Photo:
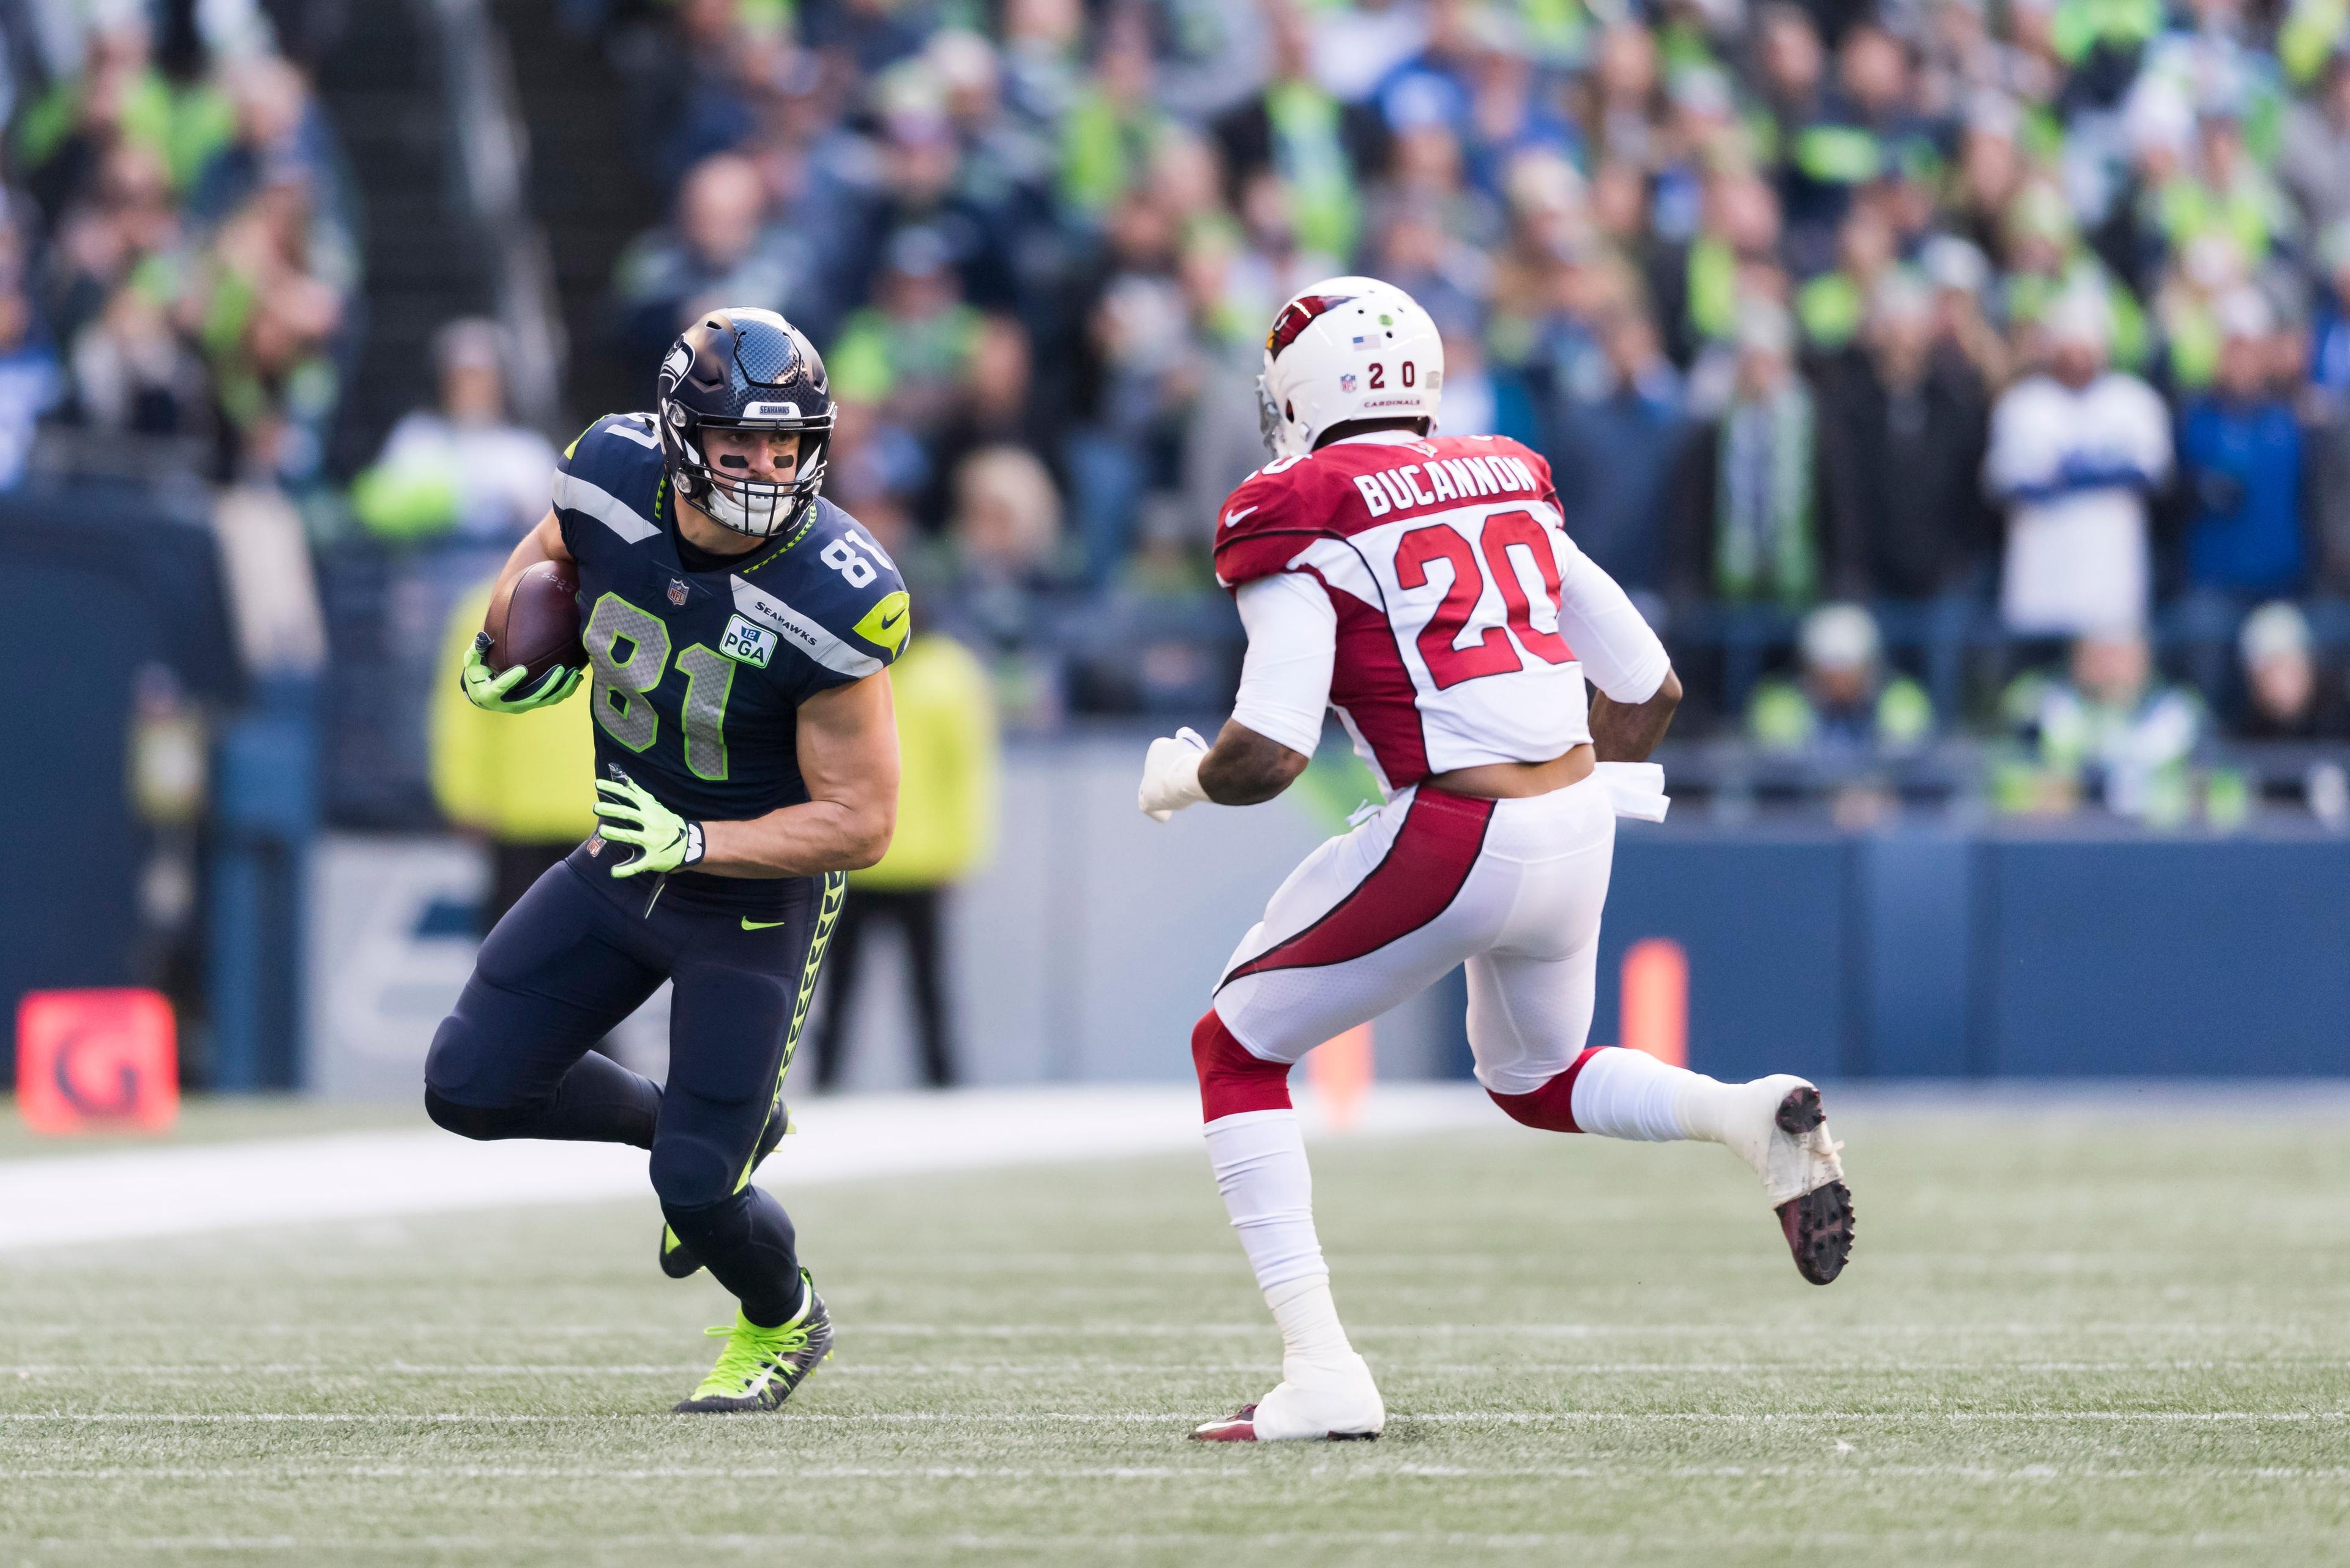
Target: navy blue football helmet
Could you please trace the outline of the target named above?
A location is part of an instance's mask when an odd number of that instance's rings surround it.
[[[806,336],[774,310],[728,307],[708,313],[685,329],[664,359],[658,378],[657,419],[671,482],[675,493],[724,527],[762,538],[785,532],[811,510],[826,476],[836,412],[822,359]],[[797,471],[789,486],[750,480],[713,470],[704,449],[703,431],[712,427],[795,432],[801,437]]]

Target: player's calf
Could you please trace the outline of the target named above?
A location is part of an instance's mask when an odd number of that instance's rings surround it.
[[[705,1264],[693,1245],[680,1237],[675,1228],[665,1220],[657,1249],[657,1262],[665,1276],[674,1279],[685,1279],[701,1271]],[[779,1096],[775,1101],[739,1185],[746,1185],[753,1174],[793,1128],[788,1107]]]
[[[1201,1440],[1242,1441],[1376,1437],[1384,1425],[1384,1407],[1367,1366],[1352,1347],[1337,1317],[1312,1214],[1310,1176],[1300,1128],[1286,1089],[1290,1063],[1262,1058],[1248,1050],[1211,1008],[1192,1032],[1193,1054],[1201,1083],[1209,1156],[1226,1209],[1284,1340],[1283,1378],[1274,1391],[1229,1419],[1208,1423],[1192,1435]]]

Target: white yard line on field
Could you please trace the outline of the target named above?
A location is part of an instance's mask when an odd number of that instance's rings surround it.
[[[559,1363],[556,1362],[413,1363],[394,1358],[360,1367],[320,1361],[155,1364],[111,1362],[0,1364],[0,1376],[84,1379],[107,1376],[151,1378],[243,1376],[490,1377],[677,1376],[702,1371],[702,1362]],[[1189,1375],[1262,1370],[1260,1359],[1231,1362],[1102,1360],[1074,1355],[1045,1362],[836,1362],[827,1366],[827,1376],[934,1378],[986,1377],[1093,1378],[1107,1376]],[[1970,1361],[1847,1363],[1841,1375],[1898,1377],[1949,1372],[2027,1376],[2090,1373],[2273,1371],[2301,1373],[2350,1369],[2350,1363],[2335,1358],[2253,1358],[1989,1362]],[[1505,1363],[1413,1361],[1416,1375],[1514,1376],[1540,1374],[1607,1376],[1682,1374],[1817,1376],[1817,1362],[1807,1359],[1619,1362],[1512,1361]]]
[[[1578,1323],[1348,1324],[1350,1337],[1600,1339],[1794,1340],[1807,1337],[1837,1342],[1853,1340],[2091,1338],[2201,1336],[2240,1343],[2248,1333],[2245,1320],[2023,1324],[1933,1322],[1840,1324],[1829,1329],[1811,1323],[1751,1320],[1739,1323]],[[858,1337],[978,1339],[1264,1337],[1275,1333],[1270,1323],[1152,1323],[1104,1320],[1081,1323],[872,1323],[858,1321]],[[472,1325],[478,1331],[505,1333],[535,1344],[551,1338],[598,1340],[674,1339],[675,1328],[670,1324],[617,1321],[604,1324],[517,1323]],[[181,1323],[108,1320],[102,1326],[78,1320],[70,1322],[11,1321],[7,1331],[20,1338],[66,1339],[116,1336],[125,1333],[180,1333]],[[259,1322],[233,1325],[235,1333],[268,1339],[348,1335],[348,1325],[339,1322]],[[375,1338],[444,1339],[448,1329],[443,1323],[402,1321],[369,1324],[368,1333]],[[2266,1325],[2291,1332],[2297,1324]]]
[[[2217,1549],[2235,1548],[2231,1562],[2250,1561],[2247,1552],[2308,1544],[2334,1547],[2339,1534],[2326,1530],[2149,1532],[2054,1527],[2043,1530],[1906,1529],[1781,1532],[1763,1537],[1746,1531],[1707,1535],[1610,1532],[1486,1532],[1461,1531],[1252,1530],[1237,1524],[1232,1529],[1076,1533],[904,1533],[725,1532],[598,1533],[591,1542],[599,1551],[629,1551],[667,1562],[694,1552],[824,1550],[899,1563],[967,1552],[1023,1553],[1024,1561],[1105,1561],[1152,1548],[1187,1548],[1221,1561],[1233,1546],[1289,1547],[1324,1556],[1333,1548],[1373,1549],[1414,1549],[1477,1547],[1545,1552],[1545,1561],[1564,1561],[1563,1550],[1584,1554],[1603,1547],[1617,1557],[1631,1549],[1714,1560],[1728,1547],[1762,1548],[1800,1560],[1819,1550],[1902,1554],[1928,1561],[1948,1560],[1954,1550],[1976,1559],[1988,1549],[2015,1561],[2074,1560],[2086,1547],[2180,1546],[2206,1555]],[[362,1536],[43,1536],[29,1541],[33,1547],[174,1553],[288,1552],[312,1562],[338,1562],[376,1552],[497,1553],[490,1562],[516,1557],[548,1545],[545,1534],[385,1534]]]
[[[1625,1423],[1757,1425],[2032,1422],[2199,1423],[2328,1423],[2350,1421],[2350,1410],[2225,1411],[2002,1409],[1962,1411],[1709,1412],[1679,1411],[1489,1411],[1396,1412],[1397,1423],[1525,1425]],[[0,1421],[75,1424],[265,1425],[268,1424],[579,1425],[673,1419],[668,1415],[552,1415],[491,1413],[19,1411],[0,1413]],[[839,1413],[782,1411],[769,1417],[773,1420],[802,1424],[852,1425],[1126,1425],[1196,1422],[1197,1413],[1135,1412],[951,1412],[931,1411]]]
[[[348,1465],[9,1467],[0,1470],[10,1480],[51,1480],[165,1481],[172,1480],[1116,1480],[1260,1482],[1255,1471],[1212,1467],[1071,1465],[1067,1466],[814,1465],[608,1467],[589,1465],[356,1464]],[[1819,1476],[1941,1478],[1991,1483],[2205,1477],[2229,1480],[2333,1480],[2350,1478],[2350,1468],[2183,1463],[2153,1469],[2036,1464],[2015,1467],[1854,1464],[1830,1456],[1806,1465],[1721,1465],[1658,1468],[1640,1456],[1611,1465],[1474,1466],[1353,1460],[1314,1467],[1316,1484],[1379,1483],[1399,1478],[1440,1480],[1619,1480],[1646,1487],[1659,1480],[1791,1478]]]
[[[618,1146],[525,1141],[475,1143],[429,1128],[0,1162],[0,1250],[182,1234],[237,1228],[517,1206],[600,1201],[649,1194],[644,1152]],[[968,1091],[952,1095],[889,1095],[820,1100],[795,1110],[800,1127],[764,1169],[777,1184],[792,1188],[907,1174],[999,1168],[1199,1150],[1201,1139],[1196,1090],[1165,1085]],[[1371,1094],[1357,1132],[1397,1136],[1492,1123],[1492,1108],[1471,1085],[1390,1085]]]

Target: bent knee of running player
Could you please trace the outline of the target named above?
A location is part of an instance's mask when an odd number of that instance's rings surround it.
[[[659,983],[660,973],[628,945],[618,911],[567,868],[558,866],[543,877],[499,922],[484,941],[473,971],[428,1050],[425,1070],[426,1107],[437,1124],[470,1137],[511,1136],[504,1117],[469,1113],[518,1111],[546,1104],[572,1065],[646,999]]]

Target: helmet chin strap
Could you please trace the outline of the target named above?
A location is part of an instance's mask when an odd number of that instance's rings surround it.
[[[738,480],[736,483],[756,483],[779,492],[770,510],[766,527],[754,525],[751,507],[740,493],[727,483],[728,478],[703,462],[698,495],[686,498],[713,524],[749,537],[766,538],[781,531],[793,511],[794,487],[764,481]],[[701,454],[689,446],[698,460]]]
[[[735,532],[756,536],[760,532],[750,525],[751,520],[748,506],[721,481],[714,477],[705,485],[706,493],[697,504],[712,521]]]

